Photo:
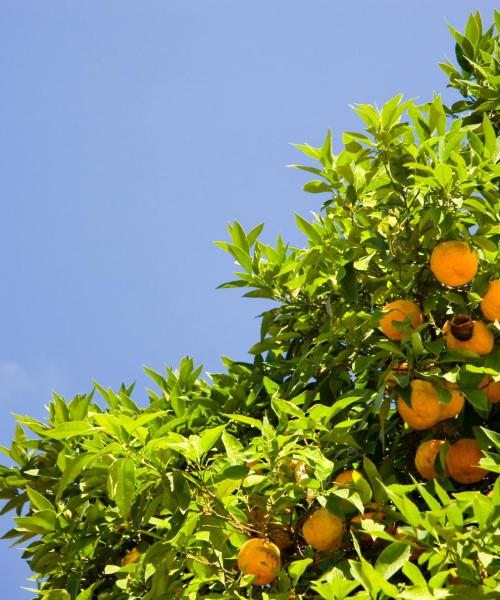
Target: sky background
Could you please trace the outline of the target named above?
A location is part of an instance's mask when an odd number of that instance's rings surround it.
[[[329,126],[334,132],[334,149],[339,152],[341,131],[362,129],[362,123],[348,106],[357,103],[383,103],[399,92],[423,102],[445,89],[446,79],[436,63],[454,55],[447,22],[462,30],[469,12],[480,8],[488,25],[497,2],[417,1],[251,0],[118,0],[82,1],[0,0],[0,280],[2,287],[0,330],[0,443],[9,446],[14,427],[13,412],[43,418],[53,389],[67,397],[91,390],[93,378],[106,388],[137,381],[137,399],[145,398],[143,364],[160,371],[189,354],[209,372],[221,370],[221,354],[242,360],[258,337],[258,314],[267,307],[264,301],[241,299],[241,290],[216,290],[217,285],[232,278],[233,260],[212,243],[227,239],[226,224],[237,218],[246,229],[265,221],[264,242],[273,241],[279,233],[294,246],[305,242],[294,226],[294,214],[320,210],[321,197],[301,192],[305,174],[285,167],[303,159],[290,143],[321,144]],[[19,549],[2,540],[0,577],[2,597],[14,600],[33,597],[21,589],[30,574]],[[11,527],[9,517],[0,518],[2,532]]]

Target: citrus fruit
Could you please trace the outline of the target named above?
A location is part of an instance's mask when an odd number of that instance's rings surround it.
[[[358,471],[352,470],[346,470],[339,473],[335,478],[333,483],[339,487],[351,487],[353,480],[353,474],[356,472],[361,477],[363,476]]]
[[[494,344],[494,335],[482,321],[472,320],[464,315],[458,315],[453,318],[451,322],[446,322],[443,327],[443,331],[446,337],[446,344],[449,349],[470,350],[480,355],[487,355],[492,351]]]
[[[421,324],[423,319],[421,312],[417,304],[408,300],[396,300],[384,306],[382,311],[390,311],[380,319],[379,327],[384,334],[391,340],[397,341],[402,339],[404,335],[404,331],[396,328],[394,322],[401,323],[409,316],[411,325],[414,328]]]
[[[357,482],[362,480],[367,483],[365,479],[361,473],[356,470],[351,469],[343,471],[336,475],[335,479],[332,482],[334,486],[346,489],[355,489],[355,484],[354,477]],[[343,506],[345,511],[349,511],[353,510],[353,506],[349,501],[344,498],[343,497],[340,501]]]
[[[430,382],[422,380],[416,379],[410,382],[411,390],[411,406],[406,403],[401,397],[397,399],[397,409],[402,419],[415,430],[424,430],[434,426],[441,420],[441,406],[433,386]]]
[[[443,440],[432,439],[422,442],[418,447],[415,456],[415,466],[420,475],[426,479],[430,480],[437,477],[437,473],[434,466],[436,458],[439,454],[442,447],[446,442]]]
[[[480,305],[481,310],[485,318],[491,321],[500,320],[500,279],[490,281],[488,290],[487,290]]]
[[[281,567],[280,550],[273,542],[258,538],[251,538],[245,542],[238,552],[238,566],[241,572],[245,575],[255,575],[253,585],[266,585],[272,582],[276,577]]]
[[[485,375],[481,381],[479,387],[486,395],[489,401],[493,404],[500,403],[500,380],[496,382],[489,375]]]
[[[122,558],[121,565],[124,566],[131,564],[137,561],[141,555],[141,552],[136,548],[138,547],[135,547]]]
[[[468,244],[462,241],[447,241],[439,244],[435,247],[431,255],[430,264],[430,269],[438,281],[446,285],[454,287],[463,285],[471,281],[477,272],[478,266],[478,259],[476,253],[469,248]]]
[[[471,438],[464,438],[449,446],[446,456],[446,464],[450,476],[458,482],[463,484],[476,483],[485,477],[489,472],[479,466],[479,461],[484,456],[476,440]]]
[[[460,413],[464,407],[465,401],[463,394],[452,384],[448,384],[447,387],[451,394],[451,398],[448,403],[440,403],[441,409],[441,414],[440,421],[449,419],[454,417]]]
[[[344,527],[344,521],[323,507],[316,510],[307,517],[302,526],[302,534],[306,542],[314,548],[318,550],[327,551],[333,550],[341,544]]]
[[[414,429],[419,430],[429,429],[441,421],[452,418],[459,414],[463,408],[465,401],[464,397],[454,384],[444,383],[451,394],[451,399],[446,403],[440,403],[435,387],[431,382],[417,379],[410,381],[411,391],[411,407],[400,396],[397,400],[397,409],[402,419]]]

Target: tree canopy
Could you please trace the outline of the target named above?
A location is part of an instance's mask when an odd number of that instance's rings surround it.
[[[312,176],[304,191],[322,195],[323,203],[311,220],[297,214],[296,224],[305,237],[304,248],[289,247],[280,237],[273,246],[260,241],[261,224],[246,232],[237,221],[229,226],[229,241],[216,243],[239,264],[234,280],[220,286],[243,288],[245,297],[270,299],[272,306],[260,316],[260,333],[247,362],[223,358],[226,371],[205,377],[190,357],[162,374],[146,368],[152,382],[146,407],[133,402],[133,385],[114,391],[96,384],[93,391],[68,400],[54,393],[46,422],[19,415],[12,446],[3,449],[10,463],[0,467],[0,497],[6,501],[2,512],[15,511],[14,526],[5,536],[20,545],[37,581],[34,597],[47,600],[302,599],[499,598],[500,589],[500,344],[500,191],[500,45],[500,13],[495,11],[493,24],[485,30],[479,13],[471,14],[463,34],[452,28],[457,64],[440,64],[461,99],[447,107],[438,95],[422,104],[396,96],[382,106],[355,105],[363,130],[343,133],[341,152],[334,154],[330,131],[321,146],[297,145],[309,164],[295,166]]]

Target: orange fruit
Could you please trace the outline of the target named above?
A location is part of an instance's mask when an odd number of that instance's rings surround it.
[[[333,483],[339,487],[351,487],[350,485],[353,481],[353,475],[356,471],[362,478],[362,474],[357,471],[353,470],[346,470],[341,472],[336,476]]]
[[[136,548],[138,547],[135,547],[123,557],[121,562],[121,566],[125,566],[133,563],[137,561],[141,555],[141,552]]]
[[[423,317],[418,305],[411,301],[407,300],[396,300],[384,306],[382,311],[390,311],[380,319],[379,328],[390,340],[401,340],[405,332],[394,327],[394,322],[403,322],[407,317],[411,317],[411,327],[415,328],[422,323]]]
[[[333,481],[333,485],[342,488],[354,488],[353,474],[357,474],[357,481],[359,477],[365,481],[366,481],[363,476],[359,471],[350,469],[341,472],[337,475]],[[344,508],[344,510],[352,510],[353,507],[349,501],[345,499],[341,499],[340,501]]]
[[[478,261],[477,254],[471,250],[466,242],[453,240],[444,242],[437,245],[432,252],[430,262],[430,268],[437,280],[443,284],[454,287],[463,285],[471,281],[477,273],[478,267]]]
[[[480,305],[481,310],[485,318],[491,321],[500,320],[500,279],[490,281],[487,292],[486,292]]]
[[[451,398],[447,404],[441,403],[441,414],[440,421],[449,419],[454,417],[460,413],[464,407],[465,401],[463,394],[452,384],[447,385],[449,391],[451,392]]]
[[[441,420],[441,406],[433,386],[430,382],[422,380],[417,379],[410,381],[411,391],[411,407],[401,398],[397,398],[397,409],[402,419],[415,430],[424,430],[434,426]]]
[[[434,466],[436,458],[439,455],[441,448],[446,442],[442,440],[431,439],[423,442],[418,447],[415,456],[415,466],[420,475],[426,479],[430,480],[437,477],[437,473]]]
[[[411,407],[401,397],[397,399],[397,409],[402,419],[414,429],[419,430],[429,429],[441,421],[452,418],[459,414],[463,408],[465,401],[464,397],[454,384],[446,382],[446,386],[451,394],[451,398],[449,402],[445,404],[440,402],[432,382],[416,379],[410,382],[411,390]]]
[[[479,387],[486,395],[489,401],[493,404],[500,403],[500,380],[495,382],[490,375],[485,375],[481,381]]]
[[[487,355],[493,350],[494,342],[494,335],[482,321],[470,320],[467,316],[459,315],[453,318],[451,322],[446,322],[443,327],[443,331],[445,335],[447,347],[451,349],[461,349],[470,350],[480,355]]]
[[[281,567],[280,549],[274,543],[260,538],[251,538],[245,542],[238,552],[238,566],[241,572],[245,575],[255,575],[253,585],[266,585],[271,583],[276,577]]]
[[[323,507],[316,510],[307,517],[302,526],[302,534],[307,544],[318,550],[325,551],[331,551],[340,546],[342,539],[344,527],[344,521]]]
[[[479,466],[479,461],[484,456],[476,440],[471,438],[464,438],[449,446],[446,456],[446,464],[450,476],[458,482],[463,484],[476,483],[485,477],[489,472]]]

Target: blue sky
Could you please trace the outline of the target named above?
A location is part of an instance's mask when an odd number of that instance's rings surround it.
[[[246,229],[265,221],[264,240],[271,241],[280,233],[294,245],[304,242],[294,227],[294,211],[305,215],[319,208],[321,198],[300,192],[305,176],[285,166],[302,159],[290,142],[320,144],[329,126],[333,130],[337,151],[341,132],[363,127],[349,106],[358,102],[381,104],[398,92],[427,101],[435,91],[443,93],[446,80],[436,63],[453,55],[453,44],[445,23],[463,28],[469,11],[479,7],[488,23],[496,2],[419,1],[241,0],[58,1],[2,0],[0,11],[0,280],[3,286],[0,331],[0,443],[8,444],[14,428],[12,412],[43,418],[52,389],[68,397],[91,389],[93,379],[111,388],[136,380],[139,399],[148,383],[142,372],[142,364],[160,370],[189,354],[209,372],[221,369],[220,355],[242,359],[259,334],[256,317],[266,306],[261,301],[241,299],[239,291],[217,290],[216,286],[232,278],[233,263],[212,241],[226,238],[226,223],[237,218]],[[2,541],[2,593],[12,600],[32,597],[20,589],[29,573],[18,551]],[[11,525],[5,516],[0,522],[3,531]]]

